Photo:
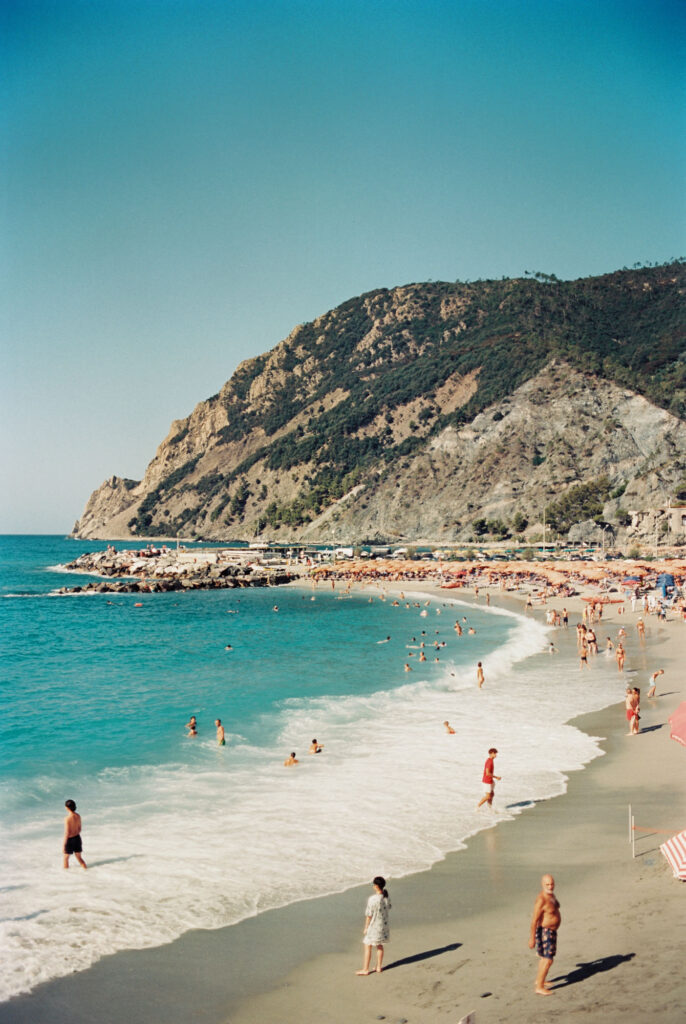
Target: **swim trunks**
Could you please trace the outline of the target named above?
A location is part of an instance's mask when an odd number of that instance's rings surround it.
[[[537,954],[542,958],[553,960],[556,954],[557,930],[542,927],[538,926],[535,933],[535,941]]]
[[[64,853],[67,854],[82,853],[82,842],[80,834],[75,836],[69,837],[65,840]]]
[[[223,738],[217,742],[219,742],[219,745],[225,745],[225,739]]]
[[[635,710],[630,708],[629,707],[626,711],[626,717],[629,721],[633,718],[635,714]]]

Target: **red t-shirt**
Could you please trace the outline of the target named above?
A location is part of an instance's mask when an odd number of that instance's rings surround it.
[[[494,762],[492,757],[489,757],[485,763],[483,777],[482,781],[486,784],[491,784],[493,780]]]

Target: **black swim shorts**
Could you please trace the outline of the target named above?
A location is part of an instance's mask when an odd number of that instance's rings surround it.
[[[65,840],[64,853],[67,854],[82,853],[82,842],[80,834],[75,836],[69,837]]]

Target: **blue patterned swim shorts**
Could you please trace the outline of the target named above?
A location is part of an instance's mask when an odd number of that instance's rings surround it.
[[[555,930],[538,926],[535,933],[535,943],[537,952],[540,958],[553,960],[556,954],[557,934],[557,930]]]

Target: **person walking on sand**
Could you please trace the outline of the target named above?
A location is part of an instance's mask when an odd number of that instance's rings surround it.
[[[497,748],[490,748],[488,752],[488,757],[485,763],[482,780],[485,792],[477,807],[477,811],[486,802],[492,809],[492,805],[494,794],[494,780],[500,781],[501,777],[494,775],[494,759],[498,753]]]
[[[477,665],[477,678],[478,688],[481,689],[485,680],[483,667],[482,666],[482,662],[479,661]]]
[[[391,905],[385,880],[382,876],[378,876],[373,879],[374,892],[368,899],[365,912],[365,923],[363,931],[364,956],[362,969],[357,971],[356,975],[365,976],[370,974],[370,967],[372,946],[376,945],[376,972],[381,974],[384,951],[384,945],[390,939],[389,912]]]
[[[659,669],[652,673],[650,677],[649,684],[649,689],[646,695],[647,698],[656,697],[656,685],[658,677],[664,674],[664,669]]]
[[[529,943],[529,949],[535,948],[540,959],[534,989],[536,993],[544,996],[553,995],[546,983],[546,978],[556,954],[557,934],[561,921],[560,905],[554,894],[555,882],[551,875],[547,874],[541,878],[542,888],[536,899],[531,924]]]
[[[68,812],[64,820],[65,826],[63,849],[63,865],[64,869],[69,869],[69,859],[70,855],[74,854],[78,862],[86,870],[87,866],[82,857],[82,848],[81,831],[82,823],[81,816],[76,811],[76,805],[73,800],[69,799],[64,802]]]
[[[216,719],[215,722],[216,732],[218,745],[223,746],[225,745],[225,731],[220,719]]]
[[[630,724],[631,726],[631,734],[638,735],[640,728],[639,724],[640,720],[640,689],[636,687],[632,690],[633,698],[633,702],[634,714]]]
[[[625,700],[626,716],[629,726],[629,730],[628,735],[634,735],[638,734],[638,708],[640,695],[636,689],[627,686]]]

